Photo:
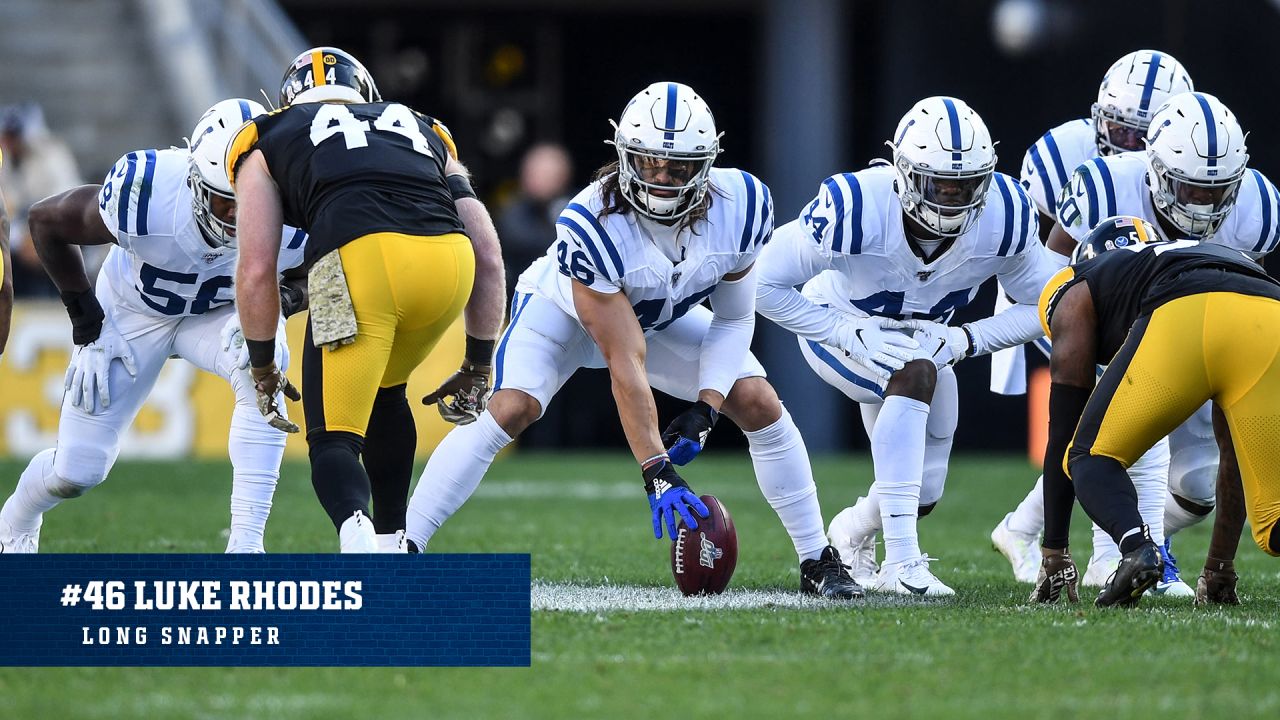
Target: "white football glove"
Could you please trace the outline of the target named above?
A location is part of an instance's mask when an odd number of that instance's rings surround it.
[[[244,339],[238,314],[233,313],[225,323],[220,333],[221,345],[224,352],[233,356],[234,369],[243,370],[249,367],[250,362],[248,349]],[[275,352],[273,360],[282,372],[288,370],[289,355],[283,317],[277,329]]]
[[[112,361],[118,358],[131,376],[136,376],[136,365],[129,345],[108,316],[103,321],[101,332],[95,341],[77,347],[64,378],[64,388],[71,395],[72,404],[92,415],[109,407],[110,401],[109,373]],[[94,400],[95,394],[97,398],[96,408]]]
[[[948,326],[941,323],[924,321],[914,335],[922,348],[931,352],[935,365],[939,369],[955,364],[974,353],[970,335],[963,327]]]
[[[905,321],[873,316],[840,322],[826,343],[839,349],[870,371],[883,383],[887,383],[894,372],[902,369],[906,363],[916,358],[920,344],[906,331],[917,330],[921,324],[917,321]]]

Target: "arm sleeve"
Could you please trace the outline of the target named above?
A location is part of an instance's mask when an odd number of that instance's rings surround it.
[[[713,317],[702,344],[699,359],[699,388],[718,391],[723,397],[727,395],[740,374],[753,337],[755,318],[756,293],[759,271],[753,268],[743,277],[733,281],[722,280],[709,297],[713,311]]]
[[[822,342],[828,340],[836,325],[835,314],[828,309],[819,306],[803,296],[796,287],[831,267],[830,260],[822,254],[798,220],[778,228],[774,233],[772,240],[761,253],[757,272],[759,276],[756,299],[757,310],[766,317],[786,329],[804,338]]]
[[[1066,263],[1066,259],[1037,242],[1030,245],[1027,251],[1014,256],[998,275],[1001,285],[1015,304],[992,316],[966,325],[974,340],[974,355],[980,355],[1023,344],[1043,336],[1044,332],[1040,322],[1038,304],[1041,291],[1050,278]]]

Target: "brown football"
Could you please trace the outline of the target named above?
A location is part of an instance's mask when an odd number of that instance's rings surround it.
[[[718,594],[726,590],[735,569],[738,551],[736,532],[729,512],[718,499],[710,495],[700,496],[710,512],[708,518],[697,518],[697,529],[691,530],[681,521],[671,548],[671,565],[676,584],[684,595]]]

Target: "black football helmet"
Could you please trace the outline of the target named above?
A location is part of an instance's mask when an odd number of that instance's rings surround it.
[[[333,47],[316,47],[303,52],[291,63],[282,80],[278,100],[281,107],[298,103],[323,102],[370,103],[381,101],[381,97],[371,76],[365,68],[355,57],[344,51]]]
[[[1134,216],[1113,216],[1103,220],[1081,240],[1071,255],[1070,264],[1073,266],[1094,258],[1104,252],[1118,248],[1140,245],[1160,240],[1157,230],[1147,221]]]

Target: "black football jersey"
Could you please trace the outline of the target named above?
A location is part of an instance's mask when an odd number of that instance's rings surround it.
[[[1186,296],[1211,292],[1227,292],[1280,299],[1280,283],[1269,276],[1261,266],[1238,250],[1215,244],[1181,240],[1111,250],[1076,266],[1073,279],[1056,295],[1060,298],[1066,288],[1082,280],[1088,284],[1098,320],[1097,331],[1099,363],[1108,363],[1122,345],[1133,323],[1167,302]]]
[[[285,223],[308,230],[309,238],[304,259],[308,265],[325,254],[361,236],[383,231],[426,236],[465,231],[444,176],[447,157],[457,155],[451,137],[442,124],[401,104],[381,102],[366,104],[310,103],[289,106],[250,121],[239,132],[228,153],[227,168],[233,174],[239,161],[254,149],[260,150],[281,194]]]

